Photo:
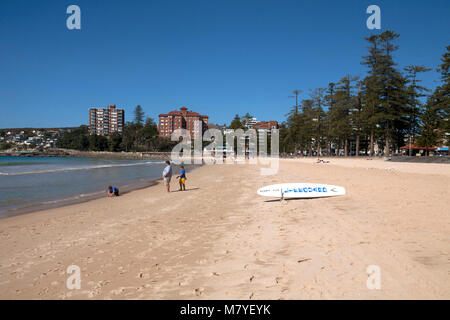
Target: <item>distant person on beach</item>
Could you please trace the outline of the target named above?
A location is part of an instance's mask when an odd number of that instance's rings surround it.
[[[181,170],[178,176],[177,175],[177,180],[179,177],[179,183],[180,187],[179,191],[185,191],[185,184],[186,176],[184,166],[180,166]]]
[[[110,197],[119,196],[119,189],[115,187],[111,186],[109,186],[107,192],[107,196]]]
[[[163,174],[164,185],[166,186],[167,192],[170,192],[170,183],[172,175],[172,168],[170,164],[170,161],[167,161],[165,162],[166,166],[163,171],[162,176]]]

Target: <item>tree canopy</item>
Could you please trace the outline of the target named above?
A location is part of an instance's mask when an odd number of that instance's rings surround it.
[[[313,89],[308,99],[304,99],[288,113],[286,121],[281,125],[280,136],[280,150],[310,155],[358,155],[361,151],[366,154],[374,155],[376,145],[379,152],[389,155],[393,152],[399,152],[401,147],[411,142],[424,147],[433,147],[449,141],[450,75],[450,46],[447,47],[437,70],[441,73],[441,84],[432,92],[422,85],[422,74],[432,69],[422,65],[410,65],[400,70],[394,59],[394,54],[400,47],[396,44],[400,36],[391,30],[366,38],[368,45],[368,52],[362,59],[361,64],[367,67],[367,74],[361,78],[347,75],[337,81],[329,82],[326,88]]]

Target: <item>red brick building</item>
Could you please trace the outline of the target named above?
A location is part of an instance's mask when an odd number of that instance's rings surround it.
[[[172,111],[167,114],[159,114],[159,123],[158,128],[160,137],[170,137],[173,131],[177,129],[185,129],[189,131],[193,139],[196,134],[202,134],[208,127],[208,115],[201,115],[198,113],[191,110],[189,112],[187,107],[181,107],[179,111]],[[195,124],[196,119],[200,121],[200,127],[196,128]]]
[[[122,133],[124,125],[124,117],[125,117],[123,109],[116,109],[116,105],[109,105],[108,108],[89,108],[89,130],[91,134],[106,135],[115,132]]]

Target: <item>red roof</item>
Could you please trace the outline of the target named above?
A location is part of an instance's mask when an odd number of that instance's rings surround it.
[[[253,126],[253,128],[258,129],[272,129],[270,128],[274,127],[278,128],[278,122],[276,121],[261,121],[257,123]]]
[[[208,118],[208,116],[206,115],[202,115],[196,112],[190,111],[185,107],[181,107],[180,110],[182,111],[171,111],[167,114],[162,114],[158,115],[161,117],[168,116],[183,116],[188,117],[192,116],[197,117],[201,117]]]

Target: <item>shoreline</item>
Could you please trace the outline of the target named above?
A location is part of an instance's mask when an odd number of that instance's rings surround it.
[[[0,209],[0,220],[20,215],[36,213],[42,211],[88,202],[105,197],[106,191],[106,185],[104,190],[99,190],[91,192],[87,194],[74,194],[68,197],[60,199],[47,200],[25,205],[19,205],[13,208],[5,209]],[[124,185],[118,185],[121,196],[134,191],[147,188],[156,185],[163,178],[159,177],[155,177],[153,178],[148,178],[144,180],[137,180],[131,183]],[[186,167],[186,171],[189,173],[201,165],[190,165]],[[163,161],[165,159],[151,159],[154,160],[159,160]],[[175,165],[172,167],[176,168],[179,166]],[[112,158],[104,158],[108,160]],[[117,160],[116,158],[111,160]]]
[[[87,203],[105,197],[105,190],[99,190],[86,195],[82,194],[77,194],[68,198],[51,200],[28,205],[12,209],[0,210],[0,220],[17,216],[39,212],[62,207],[76,205],[82,203]],[[450,172],[438,173],[436,169],[442,165],[446,165],[448,162],[439,163],[396,161],[386,161],[381,158],[367,158],[366,160],[374,161],[377,165],[370,168],[364,165],[359,165],[360,168],[381,170],[394,171],[402,171],[405,173],[416,173],[403,164],[416,164],[424,167],[423,172],[418,174],[442,174],[450,176]],[[152,187],[160,183],[164,179],[155,177],[146,182],[139,181],[119,187],[121,196],[135,191]],[[347,167],[355,165],[351,162],[357,162],[363,158],[358,159],[353,157],[320,157],[333,163],[317,164],[320,165],[335,165]],[[280,161],[296,162],[310,164],[316,164],[316,157],[300,157],[298,158],[279,158]],[[190,165],[186,167],[187,174],[196,169],[201,167],[206,164],[200,165]],[[346,164],[342,165],[340,160],[345,160],[350,161],[350,165]],[[230,165],[225,163],[219,165]],[[388,165],[391,163],[396,165]],[[172,166],[177,167],[177,165]]]
[[[390,162],[341,159],[325,164],[314,163],[314,159],[302,160],[280,160],[279,172],[272,176],[260,176],[260,165],[238,164],[206,165],[188,174],[187,191],[166,193],[160,180],[154,186],[130,192],[118,198],[105,198],[43,211],[35,215],[20,215],[0,221],[0,298],[7,299],[313,299],[449,299],[449,271],[450,222],[447,210],[450,206],[448,183],[450,168],[446,165],[396,164],[394,169]],[[271,201],[256,195],[256,190],[265,185],[302,181],[338,185],[347,188],[346,196],[303,200]],[[383,273],[381,290],[371,290],[366,287],[367,276],[366,267],[377,264]],[[82,283],[80,290],[68,290],[65,285],[68,275],[66,271],[68,265],[78,265],[81,271]],[[177,183],[172,179],[172,186],[175,191]]]
[[[36,213],[52,209],[55,209],[67,206],[76,205],[82,203],[86,203],[105,197],[106,191],[98,191],[85,195],[84,194],[78,195],[74,195],[68,198],[46,201],[28,205],[12,209],[0,210],[0,220],[17,216]],[[142,182],[138,182],[126,185],[120,188],[120,196],[124,195],[133,191],[147,188],[156,185],[163,178],[156,178],[151,180],[146,183]]]

